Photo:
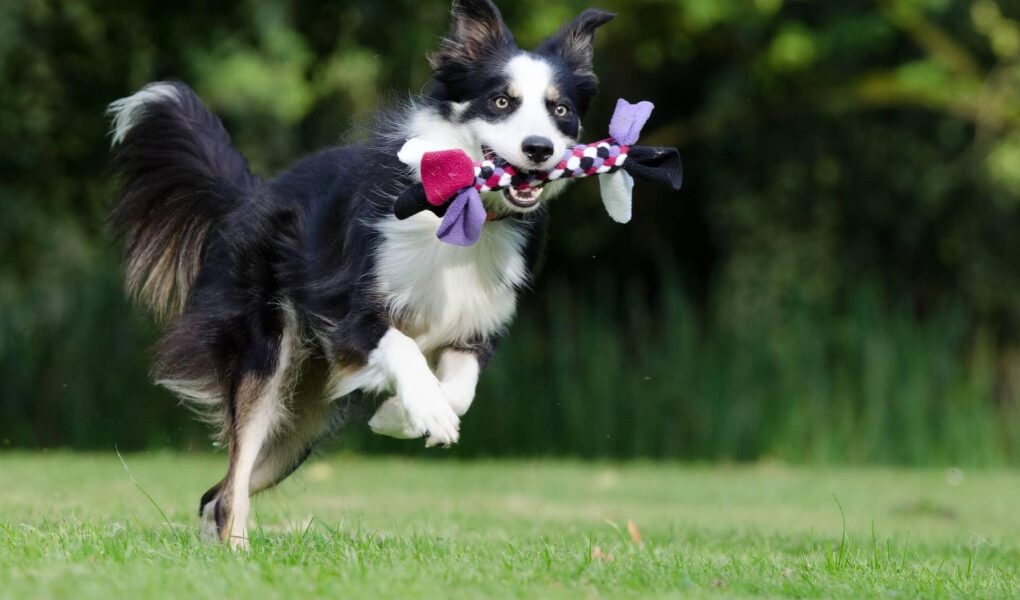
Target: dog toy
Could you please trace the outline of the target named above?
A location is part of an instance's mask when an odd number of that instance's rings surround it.
[[[474,161],[462,150],[422,151],[429,145],[416,137],[407,141],[397,156],[406,164],[420,167],[421,183],[411,186],[398,196],[394,206],[394,214],[399,219],[406,219],[424,210],[429,210],[443,219],[436,236],[442,241],[460,246],[470,246],[477,242],[488,216],[479,193],[511,189],[522,195],[532,195],[533,189],[561,179],[600,176],[600,186],[603,203],[611,218],[620,223],[627,223],[631,217],[632,193],[635,177],[663,184],[675,191],[682,186],[682,164],[676,148],[639,146],[635,144],[654,107],[652,103],[645,101],[632,104],[620,98],[610,123],[608,138],[592,143],[576,145],[567,149],[560,161],[549,171],[525,171],[518,169],[499,156]]]

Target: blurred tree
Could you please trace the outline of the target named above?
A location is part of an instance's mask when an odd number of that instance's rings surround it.
[[[926,448],[947,447],[946,461],[970,451],[955,439],[979,434],[988,444],[972,450],[980,460],[1016,459],[1020,453],[1020,305],[1020,5],[993,0],[892,0],[808,3],[779,0],[608,0],[601,4],[621,16],[599,33],[597,64],[604,91],[586,122],[590,132],[603,130],[616,96],[653,99],[658,106],[647,141],[679,146],[686,161],[687,188],[677,197],[639,188],[634,222],[623,228],[602,217],[590,181],[555,203],[548,265],[485,386],[493,401],[473,423],[492,445],[466,441],[462,452],[560,452],[587,454],[753,457],[775,452],[790,458],[923,461]],[[107,172],[106,104],[152,80],[171,76],[188,81],[223,119],[257,172],[269,176],[301,154],[340,140],[375,107],[419,90],[429,76],[424,54],[447,28],[447,0],[204,3],[107,0],[12,0],[0,4],[0,414],[0,439],[16,445],[129,446],[202,443],[201,431],[145,380],[146,351],[155,333],[122,298],[114,253],[102,222],[113,191]],[[588,3],[520,0],[502,8],[521,45],[531,47]],[[510,375],[525,363],[533,369],[535,386],[523,386]],[[601,343],[599,356],[570,348]],[[901,387],[889,373],[913,374]],[[394,447],[369,438],[365,447]],[[536,419],[549,429],[532,435]],[[568,382],[568,371],[588,374]]]

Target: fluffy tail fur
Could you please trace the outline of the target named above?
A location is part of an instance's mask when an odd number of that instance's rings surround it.
[[[132,296],[162,318],[172,317],[182,310],[201,264],[206,238],[223,216],[257,188],[259,180],[250,173],[245,159],[235,148],[220,121],[206,109],[193,91],[181,82],[162,81],[149,84],[133,95],[113,102],[108,109],[112,122],[115,169],[120,178],[120,193],[110,216],[113,228],[123,242],[127,287]]]

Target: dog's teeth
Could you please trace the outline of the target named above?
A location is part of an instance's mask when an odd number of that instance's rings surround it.
[[[536,204],[541,193],[543,191],[541,187],[529,187],[525,188],[508,188],[505,190],[507,198],[511,203],[515,204],[520,208],[528,208]]]

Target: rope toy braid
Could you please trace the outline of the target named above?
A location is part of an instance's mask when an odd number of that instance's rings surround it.
[[[394,213],[398,219],[405,219],[424,210],[429,210],[444,218],[436,235],[442,241],[461,246],[470,246],[477,242],[487,216],[479,194],[511,188],[520,190],[539,187],[549,182],[563,179],[599,176],[603,202],[612,219],[622,223],[629,222],[631,215],[633,177],[659,182],[676,191],[682,186],[682,165],[676,148],[636,146],[638,138],[654,107],[649,101],[632,104],[620,98],[610,124],[610,137],[593,143],[581,144],[568,148],[557,164],[548,171],[522,171],[501,158],[473,161],[461,150],[418,151],[427,144],[416,138],[409,140],[397,155],[401,161],[420,169],[422,183],[410,186],[395,200]]]

